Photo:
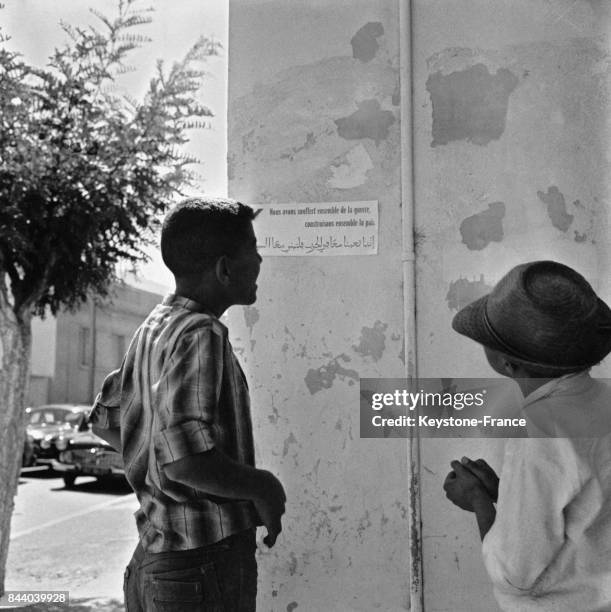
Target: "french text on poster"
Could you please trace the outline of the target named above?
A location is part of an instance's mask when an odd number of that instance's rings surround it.
[[[262,205],[255,226],[260,254],[264,256],[322,256],[345,255],[376,255],[378,251],[378,201],[360,201],[358,202],[344,202],[273,204]]]

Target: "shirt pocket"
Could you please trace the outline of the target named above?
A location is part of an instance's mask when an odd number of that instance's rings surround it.
[[[152,612],[192,612],[205,610],[212,612],[225,612],[214,564],[206,564],[195,567],[184,569],[156,572],[151,573],[148,577],[145,597],[148,601],[146,609]]]

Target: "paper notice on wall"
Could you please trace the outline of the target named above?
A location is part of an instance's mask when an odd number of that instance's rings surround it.
[[[262,208],[254,224],[260,255],[265,256],[322,256],[345,255],[376,255],[378,251],[378,201],[360,201],[358,202],[343,202],[274,204],[256,205],[255,208]]]

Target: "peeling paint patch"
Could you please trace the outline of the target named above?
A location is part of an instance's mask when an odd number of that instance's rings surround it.
[[[278,410],[273,403],[273,398],[272,400],[272,414],[269,414],[268,417],[269,422],[273,424],[276,424],[279,418],[279,414]]]
[[[445,76],[439,71],[429,76],[426,87],[431,97],[433,117],[432,134],[433,138],[431,146],[445,145],[453,141],[465,140],[478,145],[485,145],[494,140],[498,140],[504,132],[508,105],[509,96],[518,84],[519,80],[509,69],[502,68],[492,75],[484,64],[479,63],[467,69],[453,72]]]
[[[312,147],[316,142],[316,138],[313,132],[307,132],[306,139],[303,145],[296,147],[292,147],[289,152],[286,152],[280,155],[280,159],[287,159],[287,158],[291,161],[293,160],[295,155]]]
[[[258,309],[256,307],[248,306],[244,308],[244,315],[245,323],[249,330],[252,335],[254,325],[259,321],[260,317]]]
[[[331,166],[332,177],[328,181],[328,186],[339,189],[347,189],[357,187],[364,184],[367,180],[367,172],[375,167],[364,145],[360,144],[355,147],[346,153],[338,163]]]
[[[353,51],[353,57],[365,63],[374,59],[379,49],[377,38],[384,34],[384,29],[382,23],[378,22],[369,22],[359,29],[350,41]]]
[[[387,328],[387,325],[377,320],[372,328],[364,327],[362,328],[360,342],[358,346],[353,346],[353,349],[358,353],[364,356],[371,356],[374,361],[378,361],[383,355],[385,348],[385,332]]]
[[[335,120],[339,136],[345,139],[352,140],[356,140],[364,138],[371,138],[377,144],[388,137],[389,128],[395,121],[394,114],[390,111],[383,111],[378,100],[374,99],[369,99],[357,103],[358,110],[346,117]]]
[[[293,444],[297,444],[297,440],[293,434],[292,431],[288,438],[286,438],[284,443],[282,457],[286,457],[288,453],[290,445]]]
[[[550,186],[546,193],[538,190],[537,195],[542,202],[547,205],[547,212],[553,226],[562,231],[567,232],[575,217],[567,212],[566,202],[564,196],[556,186]]]
[[[408,509],[401,501],[397,500],[396,500],[393,505],[398,509],[401,515],[401,517],[404,521],[408,516]]]
[[[505,215],[506,208],[504,202],[495,202],[488,204],[488,209],[464,219],[460,225],[460,231],[462,238],[462,242],[471,250],[482,250],[492,242],[501,242],[504,238],[502,221]]]
[[[575,242],[580,243],[584,242],[588,239],[586,238],[588,237],[586,233],[579,233],[576,229],[574,232],[574,238]]]
[[[350,360],[341,355],[333,360],[317,369],[309,369],[304,379],[309,391],[312,395],[320,391],[331,387],[338,376],[342,379],[348,378],[350,383],[354,384],[354,381],[359,381],[359,375],[357,371],[347,369],[340,365],[339,359],[346,361]]]
[[[298,562],[297,564],[297,559],[294,553],[292,551],[289,556],[289,564],[288,568],[289,574],[290,575],[292,576],[296,574]],[[291,604],[290,603],[288,607],[287,605],[287,610],[289,610],[289,608]],[[295,604],[296,605],[293,607],[297,607],[296,601]],[[293,609],[295,608],[290,608]]]
[[[480,275],[480,279],[476,281],[472,281],[465,278],[460,278],[450,284],[446,299],[449,309],[458,311],[468,304],[490,292],[493,288],[484,282],[484,275]]]

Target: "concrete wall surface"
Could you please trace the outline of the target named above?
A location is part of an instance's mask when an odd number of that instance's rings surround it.
[[[358,439],[358,378],[404,376],[402,323],[400,174],[401,144],[413,153],[417,286],[417,364],[420,377],[493,376],[479,347],[450,331],[454,312],[483,294],[512,266],[533,259],[554,259],[578,268],[607,302],[611,301],[608,170],[609,154],[609,3],[593,0],[416,0],[406,5],[411,17],[411,31],[400,31],[398,2],[234,0],[230,4],[229,135],[229,194],[254,204],[378,200],[380,207],[379,255],[354,257],[265,257],[256,306],[232,311],[228,320],[251,383],[259,463],[276,471],[287,485],[289,503],[282,541],[260,562],[261,610],[400,610],[408,608],[410,550],[407,536],[409,508],[421,502],[423,526],[424,605],[426,611],[491,612],[498,609],[481,561],[479,537],[473,517],[448,503],[441,488],[452,458],[483,456],[499,469],[503,440],[422,440],[421,498],[409,503],[407,485],[407,441]],[[413,116],[408,142],[401,143],[399,77],[412,80]],[[412,49],[412,65],[399,67],[399,41]],[[609,376],[609,363],[593,373]]]
[[[56,331],[56,318],[49,315],[42,319],[37,317],[32,320],[32,341],[31,376],[52,377],[55,371],[55,353]]]
[[[414,143],[417,250],[418,363],[420,376],[493,376],[480,347],[450,330],[451,319],[458,309],[487,292],[513,266],[529,260],[552,259],[571,265],[585,276],[608,304],[611,300],[611,256],[609,235],[609,3],[565,0],[417,0],[413,3]],[[422,497],[425,609],[482,612],[497,610],[481,559],[479,538],[473,516],[440,501],[440,485],[449,470],[449,461],[464,455],[486,458],[497,470],[500,466],[503,440],[422,440]],[[597,374],[609,376],[609,359],[606,368],[595,368]]]
[[[229,310],[229,328],[250,382],[258,464],[277,473],[285,484],[288,498],[283,534],[273,550],[259,559],[260,589],[258,610],[408,610],[408,581],[407,440],[359,440],[359,377],[404,376],[401,250],[398,6],[396,2],[269,1],[234,0],[230,5],[228,142],[230,195],[251,203],[298,203],[379,200],[379,252],[378,256],[264,257],[256,305]]]

